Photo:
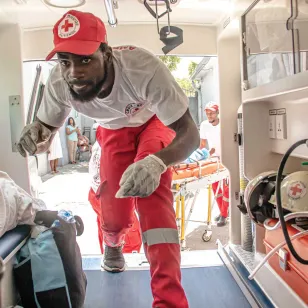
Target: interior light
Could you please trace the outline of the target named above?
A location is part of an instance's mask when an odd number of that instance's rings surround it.
[[[43,0],[43,1],[46,5],[58,8],[75,8],[84,5],[86,1],[84,0]]]

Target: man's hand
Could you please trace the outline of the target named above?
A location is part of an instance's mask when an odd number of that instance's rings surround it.
[[[49,148],[52,134],[50,130],[41,123],[37,121],[24,127],[23,131],[22,131],[19,143],[17,144],[17,148],[20,154],[24,157],[26,157],[26,152],[32,155],[36,153],[42,153],[46,152]]]
[[[158,187],[160,182],[161,174],[165,172],[167,168],[161,159],[154,155],[150,155],[145,158],[129,166],[122,176],[120,183],[120,188],[116,195],[117,198],[134,197],[146,197],[152,194]]]
[[[211,156],[212,155],[215,153],[215,148],[211,148],[209,152]]]

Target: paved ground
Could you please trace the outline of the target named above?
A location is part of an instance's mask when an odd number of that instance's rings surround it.
[[[97,231],[96,216],[92,208],[87,199],[90,182],[90,177],[88,173],[88,167],[87,163],[80,163],[76,165],[69,165],[59,168],[59,173],[55,175],[47,174],[42,179],[43,183],[40,189],[40,198],[45,201],[48,208],[63,209],[71,210],[75,214],[81,216],[85,225],[85,233],[77,239],[83,255],[100,253],[97,237]],[[219,239],[224,245],[228,240],[228,225],[222,228],[212,226],[213,231],[212,238],[209,242],[202,241],[202,234],[204,233],[205,225],[201,223],[189,222],[186,232],[186,245],[189,250],[201,250],[216,249],[216,240]],[[204,221],[207,216],[207,194],[205,190],[200,192],[195,205],[191,220],[199,220]],[[216,206],[213,210],[212,218],[216,216],[218,212]],[[185,210],[188,214],[188,209]]]

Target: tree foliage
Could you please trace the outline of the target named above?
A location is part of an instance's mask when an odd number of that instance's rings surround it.
[[[189,65],[188,70],[190,78],[191,77],[195,71],[198,64],[198,63],[192,61]]]
[[[180,78],[176,78],[177,82],[187,95],[189,95],[195,92],[195,89],[193,88],[192,81],[188,78],[191,77],[195,70],[198,64],[197,63],[192,61],[189,65],[188,68],[188,76],[190,77]],[[177,56],[170,56],[167,55],[163,56],[159,56],[160,60],[166,65],[171,72],[176,71],[178,67],[178,65],[181,61],[181,58]]]
[[[176,78],[177,83],[179,84],[182,89],[188,92],[194,92],[195,90],[192,85],[192,81],[190,79],[186,78]]]
[[[164,55],[166,56],[159,56],[159,57],[161,60],[168,68],[171,72],[175,71],[177,68],[177,67],[181,60],[181,58],[177,56],[170,56]]]

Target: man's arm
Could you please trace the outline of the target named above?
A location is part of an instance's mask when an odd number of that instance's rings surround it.
[[[196,125],[192,118],[190,113],[188,109],[181,118],[175,122],[167,126],[176,132],[176,136],[170,145],[154,154],[164,162],[166,166],[170,166],[183,161],[196,149],[198,148],[200,139],[198,130]]]
[[[207,144],[207,140],[206,139],[202,139],[201,137],[200,142],[199,150],[200,149],[206,148]]]
[[[27,151],[30,155],[43,153],[47,151],[54,137],[54,135],[63,124],[71,109],[71,106],[66,101],[64,87],[59,83],[54,83],[54,80],[59,80],[57,73],[53,68],[44,89],[43,99],[34,122],[24,127],[19,142],[17,146],[18,150],[22,156],[26,157],[26,153]]]

